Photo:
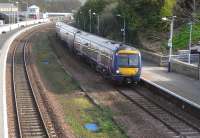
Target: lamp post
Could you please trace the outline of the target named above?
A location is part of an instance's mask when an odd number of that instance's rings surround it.
[[[90,34],[92,31],[92,26],[91,21],[92,23],[91,19],[92,21],[92,12],[90,8],[89,12],[90,20]]]
[[[11,32],[11,17],[12,13],[11,15],[12,11],[12,5],[9,9],[9,27]],[[10,2],[10,0],[9,0],[9,4]]]
[[[101,33],[100,32],[100,16],[94,12],[93,15],[97,15],[97,34]]]
[[[80,28],[80,22],[79,18],[80,14],[79,16],[80,12],[77,17],[77,22],[78,26],[76,27]]]
[[[11,2],[11,24],[13,24],[13,6]]]
[[[20,1],[20,3],[26,4],[26,16],[25,14],[26,18],[26,25],[27,27],[28,14],[28,2],[26,2]]]
[[[162,18],[162,20],[166,21],[170,21],[171,22],[170,27],[170,37],[168,41],[168,47],[170,48],[169,53],[168,69],[168,72],[171,72],[171,60],[172,54],[173,40],[173,33],[174,25],[174,21],[176,17],[177,16],[172,16],[171,19],[170,19],[166,17]]]
[[[192,40],[192,36],[193,26],[193,22],[192,20],[189,24],[190,28],[189,39],[189,45],[188,50],[189,48],[188,60],[189,65],[191,62],[191,52]],[[193,14],[194,12],[193,17],[195,16],[196,6],[196,0],[193,0]]]
[[[192,35],[193,27],[193,23],[191,22],[189,23],[190,27],[190,31],[189,42],[189,49],[188,62],[190,65],[191,61],[191,51],[192,39]]]
[[[123,41],[125,44],[126,40],[126,21],[124,16],[123,19],[123,29],[120,30],[123,32]],[[119,17],[123,17],[119,14],[117,16]]]
[[[200,48],[198,48],[198,51],[197,49],[199,56],[198,69],[198,80],[200,80],[200,71],[199,73],[200,69]]]
[[[19,21],[19,4],[18,6],[19,2],[17,1],[16,0],[17,8],[17,24]]]
[[[82,15],[81,17],[82,14],[81,10],[78,15],[78,24],[80,29],[82,25],[81,21],[81,19]]]
[[[84,15],[83,17],[83,29],[84,31],[86,27],[86,23]]]
[[[26,2],[26,26],[27,26],[28,14],[28,2]]]

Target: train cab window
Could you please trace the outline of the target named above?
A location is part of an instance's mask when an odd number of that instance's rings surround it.
[[[139,62],[139,56],[136,54],[132,55],[129,55],[129,65],[132,66],[137,66]]]
[[[128,56],[126,55],[119,55],[118,58],[118,66],[128,66],[129,61],[128,60]]]
[[[139,60],[139,56],[136,54],[129,55],[123,54],[120,55],[119,54],[117,60],[118,66],[124,67],[123,66],[125,67],[130,66],[138,66]]]

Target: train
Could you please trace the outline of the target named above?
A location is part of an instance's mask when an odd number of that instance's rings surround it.
[[[89,33],[85,32],[65,23],[61,22],[57,22],[56,25],[56,34],[60,39],[66,43],[67,43],[67,48],[68,46],[70,52],[71,51],[76,54],[75,55],[79,56],[83,59],[88,61],[88,63],[104,76],[115,82],[124,83],[136,83],[140,81],[141,75],[142,64],[141,61],[141,54],[139,50],[133,47],[111,40]]]

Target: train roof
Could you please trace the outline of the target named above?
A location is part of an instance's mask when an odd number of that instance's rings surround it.
[[[119,47],[127,47],[131,50],[137,50],[136,48],[132,47],[129,46],[115,41],[104,38],[99,36],[93,35],[93,34],[82,31],[76,28],[61,22],[60,22],[56,24],[61,25],[63,29],[72,33],[78,33],[75,35],[80,38],[85,40],[90,41],[93,43],[98,44],[100,46],[110,50],[115,51],[119,49],[121,48]]]

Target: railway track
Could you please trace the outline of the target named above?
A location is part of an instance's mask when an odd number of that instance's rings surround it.
[[[50,137],[48,130],[46,126],[40,110],[38,102],[37,102],[35,93],[34,93],[32,85],[31,85],[29,76],[27,72],[27,66],[25,52],[26,47],[28,44],[28,40],[25,41],[20,43],[20,45],[17,45],[14,50],[13,54],[12,63],[12,74],[13,88],[15,103],[15,108],[17,115],[17,121],[19,137]]]
[[[179,115],[174,112],[174,113],[166,108],[165,106],[159,105],[156,101],[155,103],[156,100],[151,99],[144,95],[139,92],[141,90],[135,89],[117,89],[119,93],[126,97],[126,98],[134,104],[135,104],[152,116],[154,118],[159,121],[165,126],[169,129],[165,130],[169,132],[166,132],[171,135],[175,138],[199,138],[200,136],[200,127],[193,122],[184,118],[184,114],[183,116],[179,114]]]

